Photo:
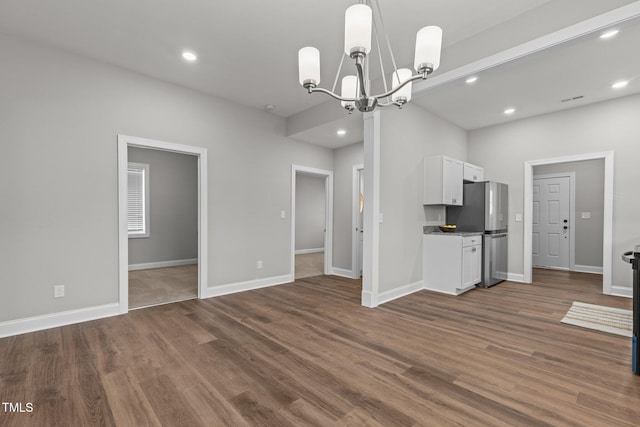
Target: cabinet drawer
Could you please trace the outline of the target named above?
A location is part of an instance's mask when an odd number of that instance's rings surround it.
[[[476,236],[467,236],[463,237],[463,247],[466,247],[471,246],[480,245],[482,240],[481,239],[482,236],[478,235]]]

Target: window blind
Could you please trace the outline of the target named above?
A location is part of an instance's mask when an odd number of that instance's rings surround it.
[[[148,215],[147,208],[147,189],[146,184],[148,168],[141,164],[130,164],[128,166],[128,233],[134,235],[147,234],[147,219]]]

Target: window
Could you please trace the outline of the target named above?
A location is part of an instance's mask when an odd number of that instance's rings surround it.
[[[128,162],[128,234],[129,238],[140,238],[149,237],[149,165],[147,164]]]

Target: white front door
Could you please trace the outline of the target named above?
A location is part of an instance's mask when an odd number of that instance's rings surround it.
[[[570,176],[557,177],[533,178],[532,252],[532,264],[536,266],[570,270],[570,229],[571,225],[570,208]]]

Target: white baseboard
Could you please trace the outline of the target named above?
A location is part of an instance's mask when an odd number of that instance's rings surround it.
[[[133,271],[151,269],[160,268],[180,266],[198,264],[198,259],[196,258],[194,259],[190,259],[176,260],[156,262],[148,263],[135,264],[131,264],[127,267],[129,271]]]
[[[0,338],[63,326],[104,318],[119,315],[119,303],[113,303],[97,306],[67,311],[58,313],[36,316],[22,319],[0,322]]]
[[[213,287],[208,287],[203,298],[215,297],[225,295],[257,289],[293,282],[291,274],[278,276],[235,283]]]
[[[383,304],[401,297],[403,297],[424,289],[424,281],[420,281],[409,284],[387,291],[383,292],[378,295],[378,304]]]
[[[334,267],[332,270],[332,274],[338,276],[352,279],[353,278],[353,272],[350,270],[339,268]]]
[[[603,274],[603,267],[592,266],[582,265],[574,265],[574,270],[572,271],[579,272],[590,273],[599,274]]]
[[[324,252],[324,248],[313,248],[311,249],[305,249],[295,250],[295,254],[297,255],[302,254],[319,253]]]
[[[527,283],[524,279],[524,274],[507,273],[507,280],[509,281],[516,282]]]
[[[362,291],[361,301],[361,305],[370,308],[374,308],[378,306],[378,301],[377,294],[374,294],[370,292],[364,291]]]
[[[631,298],[633,298],[633,289],[629,287],[620,286],[614,285],[611,290],[611,295],[616,296]]]

